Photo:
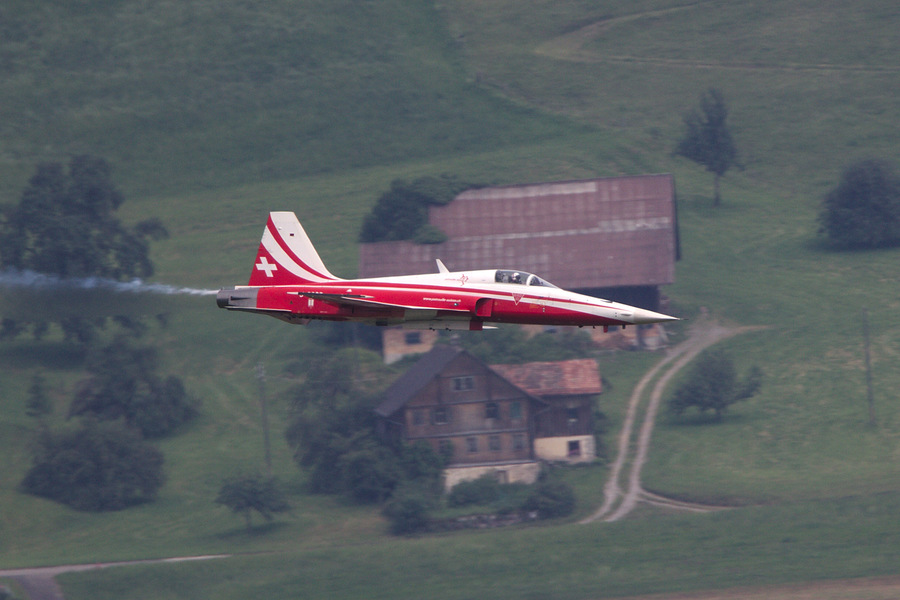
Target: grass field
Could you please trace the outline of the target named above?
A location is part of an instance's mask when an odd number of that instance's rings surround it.
[[[13,2],[0,9],[0,182],[0,195],[13,202],[36,162],[87,150],[110,158],[128,198],[121,215],[128,221],[159,215],[173,235],[152,249],[159,282],[209,289],[245,281],[267,211],[295,209],[332,272],[352,277],[356,270],[356,233],[365,212],[393,179],[447,173],[486,183],[545,181],[627,173],[674,172],[683,252],[674,285],[666,289],[676,314],[696,317],[702,307],[726,323],[770,326],[723,343],[741,371],[756,363],[766,372],[762,391],[716,425],[660,419],[644,474],[646,487],[663,494],[742,507],[712,515],[666,515],[647,510],[618,524],[557,523],[492,532],[469,532],[402,540],[389,537],[378,510],[302,493],[303,482],[276,427],[275,470],[291,489],[295,512],[252,535],[212,500],[224,475],[262,461],[253,367],[266,363],[275,422],[286,418],[277,392],[289,383],[282,366],[316,351],[303,328],[216,310],[210,298],[158,298],[170,326],[153,333],[168,371],[180,376],[203,402],[202,418],[163,443],[169,480],[157,502],[115,514],[81,514],[17,492],[35,425],[24,415],[23,400],[33,373],[45,372],[61,413],[79,373],[80,355],[59,342],[0,342],[0,566],[18,566],[213,553],[241,554],[222,561],[122,568],[61,577],[68,598],[409,597],[590,598],[896,574],[900,488],[900,409],[894,401],[900,343],[900,249],[838,254],[825,250],[816,235],[820,198],[857,157],[896,157],[900,51],[894,41],[900,13],[891,2],[634,2],[451,0],[440,3],[273,2],[254,10],[238,2],[48,4]],[[681,116],[709,85],[722,90],[731,108],[732,127],[745,169],[725,176],[721,209],[710,207],[711,177],[670,153],[681,130]],[[613,429],[621,424],[630,388],[655,357],[626,354],[600,360],[608,386],[602,405]],[[870,313],[877,427],[867,427],[861,325],[863,307]],[[579,493],[581,515],[600,503],[604,470],[595,467],[568,474]]]

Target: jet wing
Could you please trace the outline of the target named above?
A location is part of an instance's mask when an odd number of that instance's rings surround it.
[[[437,308],[424,307],[420,305],[413,305],[387,302],[377,300],[372,296],[359,294],[322,292],[316,291],[306,291],[304,292],[293,292],[297,295],[324,301],[339,305],[354,306],[358,306],[370,308],[376,307],[381,308],[400,308],[409,311],[423,311],[423,313],[433,313]],[[445,307],[441,306],[439,310],[466,313],[470,311],[468,309],[460,307]]]

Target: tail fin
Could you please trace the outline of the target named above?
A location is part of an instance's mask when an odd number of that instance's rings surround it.
[[[339,279],[327,270],[296,216],[294,212],[271,212],[261,240],[255,263],[249,281],[248,286],[289,285],[305,283],[319,283]]]

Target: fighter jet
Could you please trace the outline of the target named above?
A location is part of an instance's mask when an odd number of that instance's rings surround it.
[[[328,271],[294,212],[271,212],[265,227],[248,284],[220,289],[217,295],[217,306],[231,310],[264,314],[295,324],[305,324],[313,320],[354,321],[383,326],[400,326],[411,329],[481,330],[495,323],[530,324],[554,326],[607,327],[678,321],[676,317],[561,289],[534,274],[512,269],[494,269],[451,272],[441,261],[436,260],[438,273],[364,279],[340,279]]]

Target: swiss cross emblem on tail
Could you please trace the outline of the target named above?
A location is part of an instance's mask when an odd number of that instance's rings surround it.
[[[264,256],[260,256],[260,261],[255,265],[257,270],[264,271],[267,277],[272,278],[273,276],[273,271],[277,271],[277,264],[269,263],[267,258]]]

